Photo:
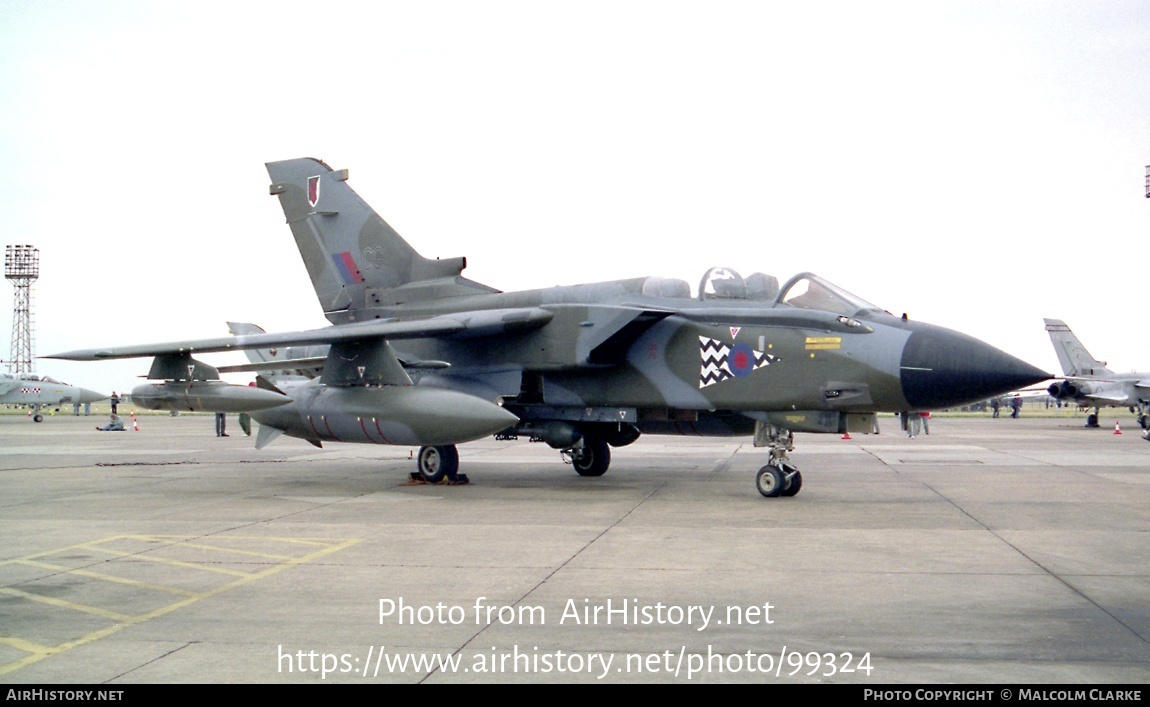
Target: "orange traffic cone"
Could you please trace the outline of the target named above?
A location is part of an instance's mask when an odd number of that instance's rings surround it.
[[[1114,435],[1118,435],[1122,434],[1119,423],[1118,421],[1115,422],[1115,426]]]
[[[846,440],[850,440],[852,439],[849,433],[849,431],[845,432],[841,439]]]

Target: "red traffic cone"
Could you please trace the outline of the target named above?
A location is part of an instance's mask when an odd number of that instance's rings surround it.
[[[845,432],[841,439],[844,440],[850,440],[852,439],[849,433],[849,431]]]
[[[1120,429],[1120,425],[1118,421],[1115,422],[1115,427],[1114,434],[1117,435],[1123,434],[1122,433]]]
[[[130,416],[132,420],[133,426],[134,431],[139,431],[139,428],[138,423],[135,417],[134,413],[131,413]]]

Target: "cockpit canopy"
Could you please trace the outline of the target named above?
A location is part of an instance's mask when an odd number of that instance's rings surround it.
[[[700,282],[698,299],[706,301],[713,300],[739,300],[770,301],[775,298],[779,290],[777,278],[758,272],[754,273],[745,279],[734,270],[726,267],[712,267],[703,276]]]
[[[11,380],[17,380],[33,382],[38,382],[62,384],[64,383],[45,375],[29,374],[20,374],[16,375],[9,373],[0,373],[0,378]]]
[[[805,309],[810,309],[851,316],[855,316],[866,311],[883,311],[882,309],[823,279],[809,272],[805,272],[792,277],[782,288],[777,299],[777,303]]]
[[[697,299],[703,301],[743,300],[769,303],[771,307],[784,305],[798,308],[817,310],[852,317],[866,311],[884,311],[875,305],[866,301],[810,272],[800,273],[789,280],[780,288],[777,278],[757,271],[745,278],[732,268],[717,266],[706,271],[699,284]],[[692,298],[690,287],[686,281],[674,278],[648,277],[642,281],[641,294],[665,298]]]

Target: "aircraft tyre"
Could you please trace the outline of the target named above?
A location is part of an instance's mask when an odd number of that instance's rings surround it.
[[[802,486],[802,479],[801,472],[795,468],[785,464],[783,468],[784,473],[785,485],[779,495],[785,497],[792,497],[798,494]]]
[[[1143,414],[1139,416],[1138,421],[1141,428],[1145,430],[1150,430],[1150,415]]]
[[[1087,415],[1086,422],[1086,427],[1091,428],[1095,428],[1099,427],[1098,414],[1092,413]]]
[[[447,445],[443,446],[425,446],[420,448],[417,459],[418,475],[427,483],[438,483],[445,478],[454,478],[458,469],[459,461],[458,452],[455,445]]]
[[[33,416],[34,423],[35,422],[42,422],[43,420],[43,416],[38,413]]]
[[[584,437],[582,449],[572,458],[572,464],[579,475],[587,477],[595,477],[602,476],[607,470],[610,464],[610,449],[607,441],[594,437]]]
[[[756,478],[756,488],[762,496],[770,498],[777,497],[782,494],[786,485],[785,477],[782,471],[776,466],[768,465],[762,467],[758,472]]]

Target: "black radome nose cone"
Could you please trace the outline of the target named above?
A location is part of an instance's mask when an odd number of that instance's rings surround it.
[[[904,348],[901,364],[901,384],[904,396],[912,409],[942,409],[976,402],[1052,378],[1050,374],[970,336],[944,328],[916,322]]]

